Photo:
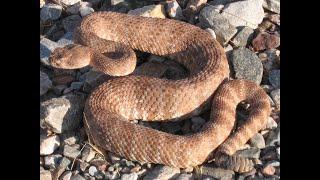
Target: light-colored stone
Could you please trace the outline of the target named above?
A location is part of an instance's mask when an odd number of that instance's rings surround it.
[[[86,146],[82,151],[82,157],[81,159],[87,162],[89,162],[95,157],[96,153],[91,147]]]
[[[180,172],[180,169],[162,165],[157,165],[152,171],[148,172],[144,178],[142,179],[145,180],[162,179],[167,179],[174,178],[178,176]]]
[[[94,166],[90,166],[88,172],[89,170],[89,174],[92,176],[95,176],[98,172],[97,168]]]
[[[264,138],[260,133],[256,133],[250,140],[250,142],[251,146],[256,147],[260,149],[264,148],[265,146],[265,142]]]
[[[180,174],[176,179],[177,180],[194,180],[195,179],[193,175],[194,174],[190,174],[182,173],[184,174]]]
[[[59,180],[70,180],[71,179],[72,173],[71,171],[65,171],[59,178]]]
[[[40,72],[40,96],[45,94],[48,90],[52,88],[52,82],[49,78],[47,74],[41,71]]]
[[[266,125],[266,129],[272,129],[277,128],[277,123],[272,117],[268,117],[267,124]]]
[[[83,7],[79,7],[81,8],[79,9],[81,17],[84,17],[94,12],[94,9],[91,7],[85,6],[81,6]]]
[[[180,6],[177,1],[173,0],[174,1],[168,1],[166,4],[166,9],[167,13],[169,16],[170,17],[174,19],[180,20],[184,18],[182,12],[182,10]]]
[[[213,29],[209,28],[204,29],[209,32],[212,36],[215,40],[216,39],[216,35]]]
[[[248,27],[245,27],[241,29],[235,36],[232,40],[231,42],[236,46],[238,47],[242,46],[246,46],[250,41],[253,35],[254,31],[252,28]]]
[[[61,3],[67,6],[70,6],[75,4],[81,1],[82,0],[60,0]]]
[[[55,48],[59,47],[59,45],[57,43],[46,38],[41,38],[40,43],[40,59],[42,63],[46,65],[50,65],[49,61],[49,57],[52,52],[53,52]]]
[[[279,109],[280,107],[280,89],[277,89],[273,90],[270,94],[271,97],[274,102]]]
[[[165,10],[164,6],[159,4],[160,5],[154,5],[144,6],[144,7],[132,10],[129,11],[128,14],[133,15],[141,16],[146,17],[164,18],[165,18]]]
[[[218,41],[223,45],[227,44],[230,39],[237,33],[237,29],[232,25],[229,22],[226,18],[217,12],[213,6],[210,5],[205,7],[200,11],[199,18],[200,26],[203,28],[210,28],[214,31]]]
[[[53,153],[60,145],[60,141],[59,136],[55,135],[47,137],[48,136],[42,135],[40,137],[40,155],[48,155]]]
[[[268,10],[274,12],[278,14],[280,14],[280,0],[263,0],[263,7]]]
[[[80,154],[81,153],[80,150],[80,146],[79,144],[76,144],[72,145],[65,145],[63,149],[63,155],[72,159],[73,159],[77,158]]]
[[[46,170],[42,171],[40,173],[40,180],[52,180],[52,176],[50,171]]]
[[[40,117],[41,127],[45,127],[57,133],[61,133],[70,130],[74,130],[79,127],[83,115],[82,113],[84,106],[85,97],[82,95],[75,95],[72,94],[68,95],[62,96],[58,98],[53,98],[41,103],[40,108]]]
[[[58,154],[54,154],[46,156],[44,158],[44,165],[49,168],[51,169],[55,169],[57,167],[58,163],[62,158],[62,155]]]
[[[45,0],[40,0],[40,10],[45,4]]]
[[[121,180],[137,180],[138,178],[138,177],[137,173],[132,173],[128,174],[124,174],[121,176]]]
[[[42,21],[55,20],[59,19],[61,15],[62,11],[62,6],[55,4],[47,3],[49,4],[45,4],[40,11],[40,18]]]
[[[262,21],[264,17],[264,11],[262,6],[263,0],[245,0],[243,1],[238,1],[230,3],[225,5],[223,10],[222,11],[221,15],[225,17],[230,23],[231,24],[236,27],[243,26],[247,26],[253,29],[257,28],[258,26]]]

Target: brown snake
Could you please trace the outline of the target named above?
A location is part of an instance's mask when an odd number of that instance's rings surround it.
[[[90,65],[96,69],[110,75],[118,76],[100,85],[92,92],[87,101],[84,112],[86,120],[88,134],[97,146],[113,152],[128,159],[141,162],[148,162],[167,165],[181,168],[194,167],[214,158],[217,165],[240,172],[249,171],[252,167],[252,160],[232,155],[235,151],[245,144],[252,136],[264,127],[271,110],[268,98],[264,90],[254,83],[244,80],[226,80],[229,75],[228,63],[223,49],[217,41],[207,32],[195,26],[182,22],[168,19],[148,18],[110,12],[97,12],[86,16],[74,33],[74,41],[77,45],[70,45],[63,48],[57,48],[52,54],[50,60],[53,67],[68,69],[75,69]],[[173,80],[145,76],[129,75],[134,69],[136,64],[135,54],[132,49],[172,58],[186,67],[190,71],[189,76],[183,79]],[[212,104],[210,119],[204,126],[200,132],[184,136],[170,134],[128,122],[137,119],[149,121],[156,121],[188,118],[192,116],[200,114],[206,102]],[[246,122],[233,133],[231,132],[235,124],[236,107],[242,100],[250,104],[250,113]]]

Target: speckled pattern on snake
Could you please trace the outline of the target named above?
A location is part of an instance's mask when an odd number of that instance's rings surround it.
[[[229,68],[224,50],[218,42],[206,31],[198,27],[182,22],[168,19],[150,18],[111,12],[95,12],[85,17],[80,26],[74,31],[74,39],[75,45],[69,45],[63,48],[57,48],[50,57],[51,63],[55,68],[74,69],[90,65],[96,69],[105,73],[116,77],[105,82],[96,88],[87,99],[84,112],[86,128],[90,138],[96,146],[115,153],[128,159],[141,162],[149,162],[182,168],[193,167],[212,159],[220,166],[240,172],[248,171],[252,166],[252,161],[234,155],[235,151],[245,144],[252,136],[264,127],[271,110],[268,98],[264,90],[254,83],[246,80],[228,80]],[[169,57],[180,63],[190,71],[188,77],[178,80],[162,79],[154,77],[130,75],[136,65],[136,57],[133,49],[161,56]],[[188,135],[174,135],[129,122],[130,120],[161,121],[188,118],[200,114],[206,102],[212,104],[210,119],[199,132]],[[236,106],[243,101],[251,105],[248,119],[235,132],[231,133],[235,124]]]

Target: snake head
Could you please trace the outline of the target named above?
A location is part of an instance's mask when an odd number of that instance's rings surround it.
[[[76,69],[84,67],[90,64],[92,52],[90,48],[84,46],[73,44],[71,44],[64,47],[60,47],[55,49],[50,56],[49,61],[52,66],[57,68],[68,69]]]

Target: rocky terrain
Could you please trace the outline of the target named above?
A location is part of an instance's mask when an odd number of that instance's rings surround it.
[[[280,179],[280,0],[179,0],[173,1],[139,0],[40,0],[40,142],[40,176],[41,180],[57,179],[62,180],[111,179],[132,180],[141,179],[145,180],[154,179],[175,179],[179,180],[206,179],[241,180],[260,179],[275,180]],[[112,11],[149,17],[168,18],[186,22],[200,27],[210,32],[215,39],[225,48],[231,71],[231,78],[250,80],[260,85],[269,95],[272,106],[272,112],[265,129],[261,131],[251,138],[243,148],[236,153],[242,156],[253,158],[256,165],[253,171],[241,174],[213,166],[211,162],[203,165],[212,166],[209,173],[202,173],[196,169],[179,169],[161,165],[149,164],[142,164],[124,159],[110,152],[102,152],[94,147],[88,139],[83,126],[83,114],[84,102],[93,88],[111,77],[103,74],[89,67],[76,70],[62,70],[51,67],[47,60],[51,52],[56,48],[72,43],[73,31],[85,16],[95,11]],[[181,65],[164,57],[157,56],[137,51],[138,65],[134,73],[170,79],[179,79],[185,77],[188,73]],[[157,123],[137,122],[140,124],[174,134],[184,134],[198,132],[202,126],[209,118],[209,112],[205,112],[199,116],[179,122]],[[241,124],[247,117],[246,105],[239,106],[237,122]]]

